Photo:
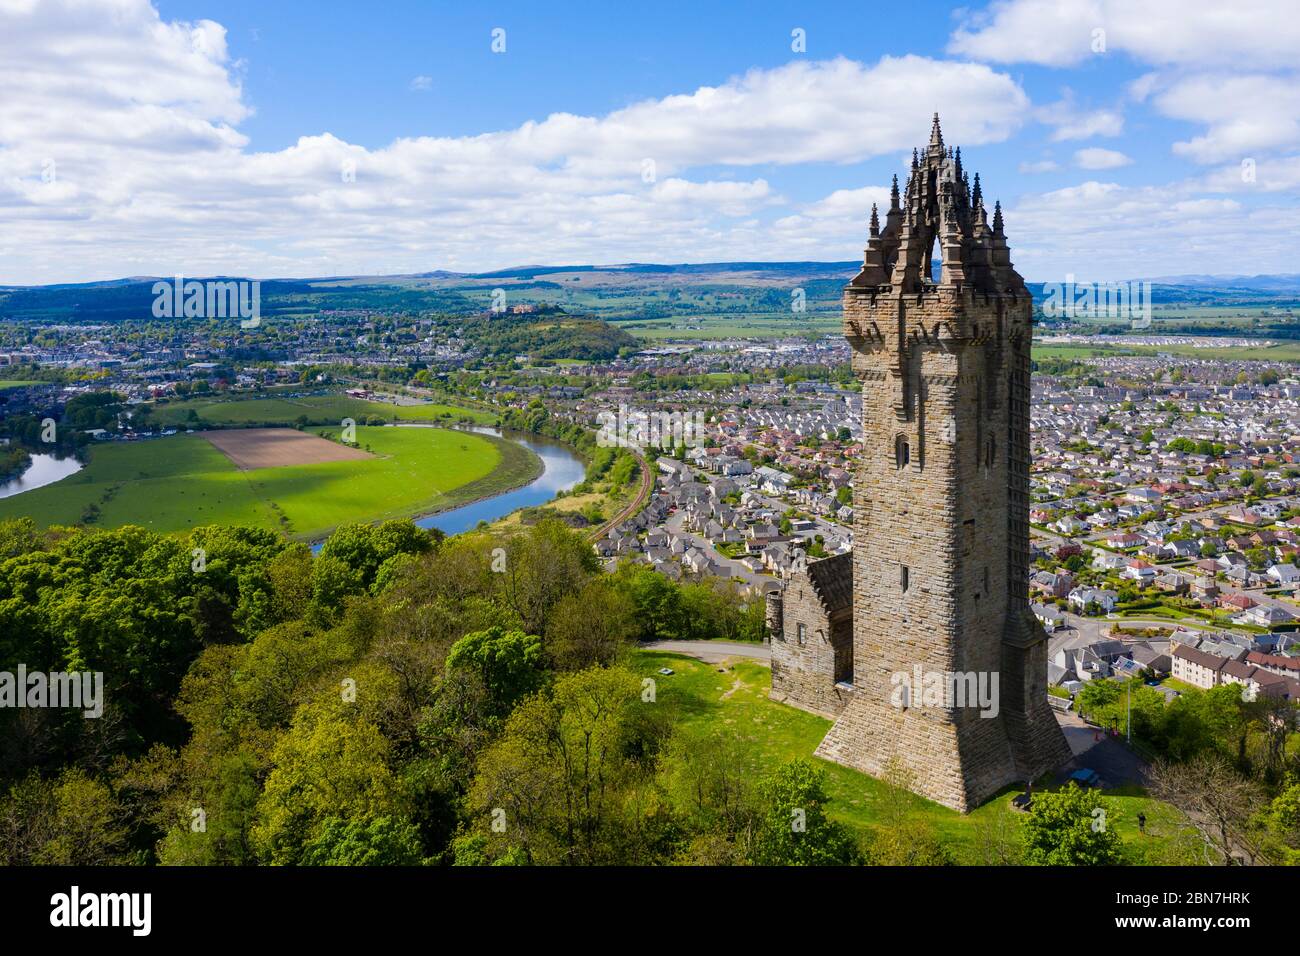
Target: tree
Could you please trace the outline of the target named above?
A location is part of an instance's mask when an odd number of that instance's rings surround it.
[[[825,772],[800,757],[784,763],[763,779],[759,786],[759,800],[765,810],[757,830],[752,859],[756,865],[848,865],[860,862],[861,854],[851,835],[843,825],[830,820],[826,814]]]
[[[1121,861],[1121,841],[1109,820],[1101,795],[1092,788],[1081,788],[1072,782],[1056,793],[1041,792],[1035,795],[1022,830],[1026,862],[1032,865],[1110,865]]]
[[[417,865],[423,860],[418,829],[403,819],[386,816],[345,820],[337,817],[325,818],[315,836],[304,846],[300,864],[312,866],[386,866]]]
[[[1150,794],[1180,810],[1202,839],[1207,852],[1208,860],[1231,865],[1239,860],[1253,863],[1260,854],[1251,825],[1252,818],[1264,807],[1263,794],[1258,785],[1237,772],[1223,754],[1209,752],[1199,754],[1182,763],[1161,760],[1152,765]]]
[[[641,681],[626,669],[589,669],[558,678],[550,691],[526,699],[510,715],[498,740],[482,753],[468,799],[474,830],[486,838],[489,858],[496,860],[514,849],[537,864],[603,865],[647,862],[645,825],[650,818],[638,804],[638,790],[652,778],[654,754],[664,731],[643,713],[654,705],[640,700]]]
[[[447,669],[469,669],[482,680],[497,713],[507,714],[516,702],[539,688],[544,678],[544,658],[541,639],[518,630],[506,630],[498,625],[485,630],[467,634],[451,647],[446,663]]]
[[[598,570],[597,558],[585,538],[556,519],[545,519],[532,527],[526,532],[512,537],[505,543],[504,570],[492,577],[498,586],[503,602],[517,614],[526,632],[545,637],[551,612],[563,597],[576,591]]]
[[[346,704],[336,702],[301,707],[295,716],[292,727],[277,743],[271,756],[273,766],[257,805],[257,822],[250,835],[262,859],[273,864],[298,864],[304,852],[322,838],[322,829],[331,819],[342,817],[348,819],[385,816],[406,818],[407,809],[401,787],[388,765],[392,744],[371,721],[342,712]]]
[[[545,648],[550,659],[561,670],[579,670],[594,666],[607,666],[618,661],[635,641],[637,630],[632,600],[605,576],[589,581],[581,590],[562,599],[552,612]]]
[[[913,792],[915,775],[907,769],[898,757],[894,755],[886,764],[881,781],[884,787],[881,802],[881,821],[874,831],[869,853],[870,861],[875,865],[892,866],[919,866],[952,865],[954,861],[951,854],[935,833],[928,821],[915,815],[914,810],[920,802]]]

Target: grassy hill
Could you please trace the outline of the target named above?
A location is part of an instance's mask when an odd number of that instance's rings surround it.
[[[812,758],[828,773],[829,815],[864,834],[879,820],[887,786],[881,780],[812,756],[832,721],[768,699],[770,669],[750,660],[734,659],[725,674],[717,666],[680,655],[637,650],[631,664],[638,673],[655,679],[657,703],[673,709],[684,724],[738,733],[760,756],[760,766],[770,767],[796,757]],[[1107,818],[1118,830],[1125,848],[1126,862],[1137,864],[1197,863],[1178,838],[1179,818],[1175,810],[1136,791],[1106,791]],[[986,864],[985,851],[992,833],[1014,833],[1022,816],[1009,807],[1010,790],[966,815],[911,794],[904,795],[909,805],[908,816],[929,826],[962,864]],[[1140,834],[1135,820],[1139,811],[1147,814],[1147,835]],[[664,666],[675,671],[670,677],[657,673]]]

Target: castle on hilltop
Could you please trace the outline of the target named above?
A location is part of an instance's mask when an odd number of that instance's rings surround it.
[[[816,754],[877,776],[897,760],[921,795],[966,812],[1009,784],[1034,779],[1067,761],[1071,754],[1047,700],[1047,638],[1028,605],[1028,509],[1031,295],[1011,262],[999,203],[990,224],[978,174],[970,182],[959,151],[945,146],[936,113],[928,148],[914,155],[902,197],[896,176],[883,229],[874,205],[862,269],[843,292],[844,331],[862,387],[863,454],[855,466],[855,550],[793,571],[768,599],[773,698],[836,718]],[[942,263],[938,278],[931,269],[936,248]]]

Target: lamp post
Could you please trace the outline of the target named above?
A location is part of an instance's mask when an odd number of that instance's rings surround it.
[[[1126,742],[1131,745],[1131,690],[1133,678],[1131,675],[1126,685]]]

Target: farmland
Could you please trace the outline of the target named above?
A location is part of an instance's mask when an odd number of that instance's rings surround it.
[[[447,509],[523,484],[538,473],[540,461],[520,445],[492,437],[438,428],[357,427],[357,445],[371,455],[363,460],[329,461],[243,471],[201,435],[178,435],[158,440],[106,444],[93,447],[89,463],[81,472],[45,487],[0,501],[0,519],[28,515],[42,525],[86,523],[109,528],[133,523],[159,532],[175,532],[206,524],[243,524],[275,529],[297,539],[315,539],[341,523],[413,516]],[[331,437],[331,430],[317,427],[313,432]]]

